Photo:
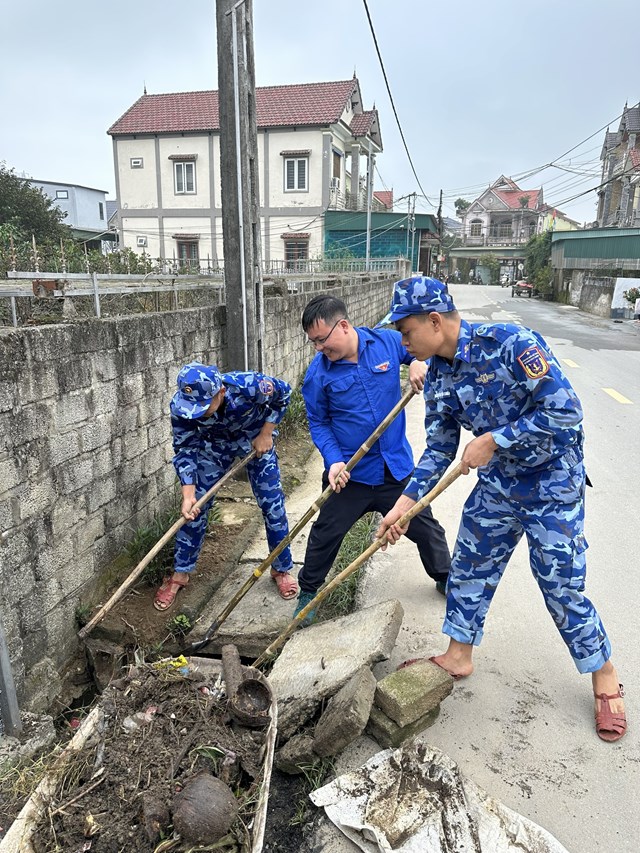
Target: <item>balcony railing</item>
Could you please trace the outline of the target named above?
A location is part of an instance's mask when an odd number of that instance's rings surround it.
[[[522,236],[518,237],[510,236],[502,236],[468,235],[462,237],[463,241],[463,245],[472,246],[483,246],[506,247],[526,244],[530,238],[529,236]]]

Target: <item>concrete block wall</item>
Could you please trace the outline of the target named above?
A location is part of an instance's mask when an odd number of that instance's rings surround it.
[[[59,690],[59,670],[77,647],[75,613],[77,606],[97,599],[105,568],[122,553],[136,528],[146,524],[172,501],[175,486],[168,409],[179,367],[193,359],[216,364],[225,369],[225,307],[213,307],[0,331],[0,581],[2,585],[0,616],[7,637],[14,676],[22,706],[44,711]],[[266,353],[265,371],[296,385],[314,354],[299,324],[309,294],[265,299]],[[345,300],[355,325],[372,325],[388,310],[392,280],[331,287],[331,291]]]

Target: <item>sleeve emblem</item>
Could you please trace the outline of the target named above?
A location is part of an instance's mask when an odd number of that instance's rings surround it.
[[[527,376],[531,379],[538,379],[547,374],[550,368],[545,356],[538,346],[530,346],[516,359],[521,365]]]
[[[274,389],[274,385],[270,380],[262,378],[264,379],[259,380],[259,388],[262,394],[266,396],[272,396]]]

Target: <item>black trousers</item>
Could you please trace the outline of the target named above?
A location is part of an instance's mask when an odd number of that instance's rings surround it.
[[[399,481],[394,478],[385,466],[385,479],[383,484],[374,486],[352,481],[338,493],[334,492],[323,506],[310,531],[303,567],[298,576],[299,588],[304,592],[315,592],[323,583],[336,557],[345,536],[355,522],[368,512],[376,511],[384,515],[394,506],[410,478]],[[451,559],[443,528],[434,517],[429,506],[411,520],[406,537],[417,544],[420,557],[426,572],[433,580],[446,582]],[[326,470],[323,475],[323,490],[328,486],[328,476]]]

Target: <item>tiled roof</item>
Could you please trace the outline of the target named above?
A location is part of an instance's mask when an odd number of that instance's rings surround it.
[[[374,191],[372,195],[386,207],[386,208],[391,209],[393,208],[393,190],[388,191]],[[353,128],[353,122],[352,125]]]
[[[494,194],[496,195],[507,204],[509,208],[516,209],[521,209],[520,199],[523,195],[529,197],[529,203],[526,209],[533,210],[537,208],[540,191],[536,190],[531,191],[519,189],[515,191],[510,191],[494,190]]]
[[[360,114],[354,115],[351,121],[351,131],[354,137],[365,136],[370,132],[377,112],[373,110],[371,111],[366,111]]]
[[[258,127],[322,126],[337,122],[354,91],[358,89],[358,80],[353,79],[344,81],[264,87],[256,88],[256,111]],[[217,90],[195,92],[143,95],[108,130],[109,134],[151,133],[219,130],[219,107]]]
[[[625,121],[627,131],[632,132],[640,131],[640,108],[636,107],[625,110],[622,121]]]

